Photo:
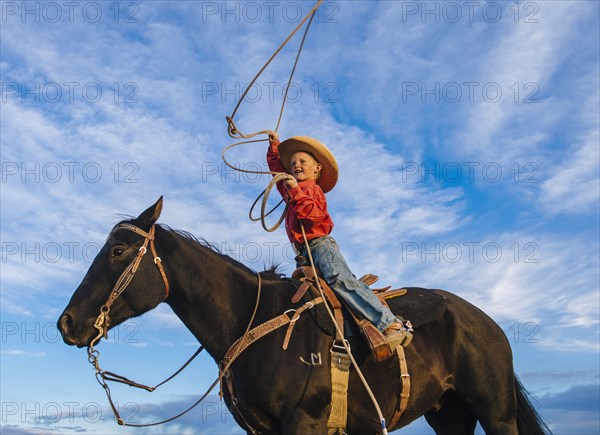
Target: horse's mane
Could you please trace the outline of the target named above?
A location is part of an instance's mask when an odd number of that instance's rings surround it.
[[[252,274],[256,274],[257,272],[240,262],[227,255],[222,253],[219,247],[215,244],[203,238],[198,237],[188,231],[175,229],[165,224],[157,224],[160,228],[177,235],[184,239],[200,246],[219,256],[225,261],[236,266],[244,269]],[[276,264],[272,264],[271,266],[266,266],[264,271],[259,272],[263,278],[281,280],[285,278],[285,275],[278,270],[280,265]]]
[[[263,277],[270,279],[285,279],[287,278],[285,274],[279,271],[280,265],[281,264],[272,264],[271,266],[267,267],[266,266],[264,271],[260,272]]]

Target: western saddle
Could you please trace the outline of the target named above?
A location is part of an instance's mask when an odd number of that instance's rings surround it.
[[[359,319],[355,313],[348,307],[346,307],[352,318],[358,327],[361,333],[366,340],[375,359],[379,362],[386,360],[392,356],[394,351],[390,346],[388,341],[382,332],[381,332],[369,321],[365,319]],[[318,293],[315,277],[311,266],[301,266],[293,272],[292,278],[297,279],[301,283],[291,300],[294,303],[298,303],[306,293],[311,288]],[[342,304],[340,300],[326,282],[319,275],[318,279],[325,296],[333,310],[334,316],[339,330],[344,332],[344,319],[342,311]],[[395,289],[391,289],[391,285],[381,288],[377,288],[371,289],[374,293],[383,304],[389,307],[386,300],[406,294],[407,290],[403,288]],[[379,280],[377,276],[372,274],[367,274],[358,279],[368,286],[370,286]],[[343,337],[338,337],[339,333],[336,333],[336,339],[343,339]],[[406,322],[407,327],[411,328],[410,322]]]

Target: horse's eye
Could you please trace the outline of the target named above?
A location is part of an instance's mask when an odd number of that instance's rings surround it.
[[[125,251],[126,250],[122,247],[114,247],[112,251],[112,256],[115,257],[120,257]]]

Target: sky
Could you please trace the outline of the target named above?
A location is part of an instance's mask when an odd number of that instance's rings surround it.
[[[328,196],[335,237],[355,274],[377,273],[384,284],[448,289],[482,309],[502,327],[513,349],[515,371],[532,396],[537,409],[555,434],[595,434],[600,431],[599,288],[600,276],[599,79],[600,3],[596,1],[326,1],[321,7],[306,40],[279,130],[281,138],[307,134],[328,145],[340,164],[340,182]],[[1,144],[1,433],[85,433],[96,434],[179,433],[242,434],[224,404],[215,395],[182,419],[157,428],[141,430],[117,427],[83,350],[64,345],[54,324],[116,221],[137,215],[164,194],[164,207],[160,222],[207,239],[230,256],[258,271],[276,262],[289,275],[294,267],[284,229],[269,234],[248,218],[249,205],[268,183],[270,176],[238,173],[223,165],[221,150],[232,143],[225,120],[254,75],[314,3],[303,1],[137,1],[0,1]],[[114,329],[100,347],[104,366],[151,385],[168,376],[193,353],[198,343],[165,304]],[[151,422],[172,416],[193,403],[218,374],[214,360],[202,355],[176,379],[152,394],[114,386],[113,393],[122,416],[132,422]],[[274,128],[300,38],[298,34],[257,80],[236,115],[236,124],[243,133]],[[265,142],[232,149],[226,157],[243,169],[265,169]],[[422,418],[397,433],[434,434]]]

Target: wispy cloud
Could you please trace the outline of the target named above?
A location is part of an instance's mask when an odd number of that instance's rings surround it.
[[[33,352],[21,349],[5,349],[1,351],[0,350],[0,354],[4,357],[22,356],[27,357],[44,357],[46,356],[46,352]]]
[[[542,183],[540,201],[545,211],[552,214],[564,213],[571,214],[598,214],[599,210],[600,184],[600,168],[598,164],[600,160],[600,134],[598,129],[594,131],[587,131],[587,136],[582,138],[571,146],[571,153],[563,162],[558,164],[549,178]]]

